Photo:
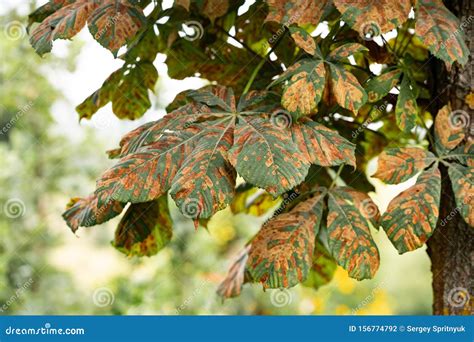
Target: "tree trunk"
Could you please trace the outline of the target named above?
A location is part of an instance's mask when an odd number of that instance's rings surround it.
[[[437,315],[472,315],[474,305],[474,229],[468,226],[461,217],[454,201],[454,197],[446,168],[441,167],[442,175],[442,188],[439,220],[433,236],[428,240],[428,253],[432,261],[433,292],[434,296],[433,305],[433,313]],[[462,110],[470,114],[470,126],[467,130],[468,138],[473,140],[474,122],[474,115],[465,101],[467,95],[473,91],[474,83],[472,66],[474,51],[474,44],[470,42],[474,36],[474,0],[449,0],[444,3],[463,23],[460,29],[464,31],[471,54],[469,61],[463,69],[456,65],[448,72],[442,63],[433,60],[432,68],[434,80],[434,97],[429,110],[434,113],[450,100],[453,110]]]

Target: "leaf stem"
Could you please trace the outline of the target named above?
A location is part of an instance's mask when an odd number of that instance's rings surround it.
[[[336,182],[340,175],[343,169],[344,165],[345,164],[341,164],[339,167],[337,172],[329,188],[330,189],[332,189],[336,184]]]

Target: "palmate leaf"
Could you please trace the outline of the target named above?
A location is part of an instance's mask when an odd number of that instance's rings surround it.
[[[474,166],[468,167],[452,163],[448,168],[448,173],[450,177],[456,202],[456,207],[465,221],[471,226],[474,227]]]
[[[247,271],[246,273],[246,265],[248,258],[251,246],[250,244],[246,246],[239,252],[228,271],[226,278],[221,282],[217,290],[218,295],[224,298],[229,298],[239,296],[241,292],[243,284],[249,276]]]
[[[450,65],[456,61],[463,65],[467,63],[469,54],[469,50],[465,42],[465,36],[458,18],[446,8],[441,0],[420,0],[416,2],[416,18],[415,33],[428,48],[432,54],[446,62],[447,65]]]
[[[152,256],[159,252],[171,240],[172,234],[172,222],[168,207],[168,197],[165,195],[154,201],[137,204],[132,204],[127,210],[120,222],[115,233],[115,238],[113,242],[114,247],[128,256]]]
[[[311,164],[335,165],[346,162],[354,163],[353,146],[340,136],[320,125],[305,124],[313,142],[313,151],[302,151],[293,139],[292,130],[303,124],[295,123],[292,128],[278,126],[272,119],[273,101],[268,106],[267,99],[271,94],[264,92],[252,92],[242,97],[237,105],[232,89],[217,86],[189,92],[190,103],[174,111],[156,122],[147,124],[131,132],[122,139],[120,148],[113,151],[113,155],[120,157],[116,165],[103,174],[97,183],[96,193],[102,198],[134,203],[150,202],[169,191],[183,214],[196,220],[208,218],[231,202],[234,192],[236,171],[249,183],[264,189],[275,197],[293,188],[304,180]],[[340,144],[337,149],[327,148],[325,139],[331,139]],[[316,155],[307,156],[314,151]]]
[[[449,104],[442,107],[438,112],[435,119],[435,129],[436,137],[442,145],[442,147],[451,150],[460,144],[464,140],[467,123],[469,119],[467,112],[459,111],[452,111],[450,104]]]
[[[203,0],[202,5],[201,12],[211,20],[211,22],[214,22],[216,18],[220,17],[226,14],[229,8],[229,0]]]
[[[367,95],[355,76],[344,68],[340,62],[352,54],[366,51],[367,49],[359,44],[349,43],[338,47],[325,58],[321,54],[320,48],[316,46],[315,58],[305,58],[297,62],[291,66],[270,85],[275,85],[280,83],[286,81],[282,97],[282,105],[286,109],[296,118],[313,113],[317,111],[317,107],[323,96],[326,84],[330,84],[331,92],[340,106],[356,113],[367,102]],[[329,72],[325,69],[328,64]]]
[[[73,198],[67,206],[67,210],[63,213],[63,217],[73,232],[77,231],[78,227],[89,227],[103,223],[120,214],[126,205],[109,198],[101,198],[97,194],[93,194],[86,198]]]
[[[397,101],[395,111],[397,123],[401,130],[408,132],[415,127],[418,116],[418,107],[416,99],[416,95],[411,84],[411,81],[407,75],[405,74],[402,79],[400,87],[400,92]]]
[[[389,184],[397,184],[405,181],[411,178],[430,165],[436,160],[436,156],[432,153],[423,149],[415,147],[407,147],[405,148],[393,148],[387,149],[379,155],[377,172],[372,177],[377,178]]]
[[[57,5],[51,8],[58,8],[57,10],[46,17],[39,26],[32,30],[30,37],[30,42],[36,51],[40,56],[51,51],[52,47],[52,42],[57,39],[70,39],[78,33],[85,25],[88,18],[97,6],[97,2],[90,0],[78,0],[65,6]]]
[[[363,1],[341,0],[334,0],[335,7],[342,13],[342,20],[346,22],[352,27],[359,32],[362,37],[369,35],[373,37],[392,30],[401,25],[407,20],[411,7],[411,0],[396,0]]]
[[[398,68],[387,72],[385,72],[380,75],[369,80],[365,88],[368,95],[368,102],[376,102],[380,100],[386,96],[390,91],[394,87],[398,84],[400,76],[402,72]]]
[[[319,1],[307,0],[266,0],[269,8],[269,13],[265,21],[273,21],[288,26],[295,24],[302,25],[307,24],[318,25],[321,19],[331,8],[331,0],[323,0]]]
[[[329,249],[332,255],[339,265],[346,269],[351,277],[359,280],[372,278],[375,274],[379,266],[379,252],[371,235],[366,213],[362,209],[362,203],[359,196],[354,196],[358,191],[346,188],[336,188],[329,193],[328,205],[329,209],[327,220],[328,240]]]
[[[315,237],[318,232],[322,216],[323,204],[323,195],[318,193],[313,197],[299,204],[289,212],[277,216],[266,223],[253,239],[247,263],[247,268],[251,277],[254,281],[259,282],[266,288],[289,288],[305,280],[311,267],[315,241]]]
[[[304,50],[306,52],[312,55],[316,54],[316,44],[313,37],[305,30],[299,27],[291,26],[289,29],[291,36],[295,42],[297,46]]]
[[[64,6],[75,2],[75,0],[51,0],[36,9],[36,10],[29,14],[28,19],[28,30],[32,25],[34,23],[39,23],[58,10]]]
[[[315,247],[311,269],[306,280],[303,284],[304,286],[314,288],[312,289],[317,289],[331,281],[337,268],[337,264],[334,259],[324,246],[324,245],[317,240]]]
[[[142,26],[146,23],[146,19],[140,7],[134,5],[127,0],[103,0],[91,15],[88,21],[88,26],[91,33],[97,42],[110,51],[116,56],[119,49],[133,38]]]
[[[404,191],[392,200],[382,218],[381,224],[389,238],[400,254],[417,249],[423,245],[432,234],[435,228],[438,219],[441,187],[441,175],[437,163],[429,169],[421,173],[415,185]]]

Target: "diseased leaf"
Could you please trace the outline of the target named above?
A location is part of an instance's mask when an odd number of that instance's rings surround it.
[[[330,129],[309,119],[305,119],[291,126],[293,140],[300,149],[303,154],[304,159],[309,163],[324,166],[330,166],[339,165],[344,163],[355,167],[355,146],[337,133],[337,132]]]
[[[348,271],[349,275],[353,278],[360,280],[373,278],[379,266],[379,252],[371,235],[366,215],[358,208],[360,199],[359,196],[354,197],[355,191],[351,189],[341,188],[336,188],[329,193],[328,205],[329,209],[327,220],[328,242],[330,252],[339,265]]]
[[[380,214],[379,210],[377,206],[369,196],[365,193],[354,189],[350,187],[339,187],[337,188],[345,192],[355,208],[361,213],[364,218],[372,224],[375,229],[379,229]]]
[[[450,65],[456,61],[463,65],[467,63],[469,55],[469,50],[465,42],[466,39],[460,23],[457,17],[446,8],[441,0],[418,0],[416,8],[416,18],[415,33],[428,48],[432,54],[441,59]]]
[[[238,173],[248,182],[264,189],[273,195],[279,195],[291,189],[303,181],[309,169],[310,164],[304,160],[297,146],[292,139],[290,129],[279,127],[270,121],[257,117],[242,117],[238,122],[234,135],[234,147],[230,150],[229,158]]]
[[[331,90],[337,102],[340,106],[357,114],[358,110],[367,102],[367,94],[354,75],[343,68],[335,65],[330,65],[331,79]]]
[[[415,147],[408,147],[404,148],[390,148],[381,153],[378,160],[378,167],[376,173],[372,176],[381,180],[389,184],[396,184],[401,183],[411,178],[427,167],[436,160],[436,156],[432,153],[423,149]]]
[[[316,54],[316,44],[313,37],[305,30],[299,27],[291,26],[289,29],[291,36],[295,42],[297,46],[304,50],[306,52],[312,55]]]
[[[85,26],[87,18],[98,5],[93,1],[87,0],[79,0],[60,8],[49,16],[38,26],[31,32],[30,38],[30,42],[40,56],[51,51],[52,47],[52,42],[57,39],[70,39],[74,36]]]
[[[139,30],[146,22],[146,19],[142,11],[139,7],[132,4],[127,0],[103,0],[90,16],[88,23],[89,29],[95,40],[111,52],[116,56],[119,49],[131,40]]]
[[[269,7],[269,13],[265,21],[274,21],[287,26],[294,24],[302,25],[307,24],[317,25],[327,10],[330,8],[331,2],[330,0],[313,1],[314,0],[266,0]]]
[[[226,159],[226,155],[233,143],[233,129],[234,120],[219,126],[214,126],[206,131],[206,135],[197,142],[191,154],[187,156],[178,172],[174,178],[170,193],[182,213],[189,218],[197,219],[200,218],[209,218],[216,212],[226,207],[232,200],[234,193],[236,175],[234,170]]]
[[[392,200],[382,218],[381,224],[389,238],[400,254],[417,249],[423,245],[432,234],[435,228],[438,219],[441,187],[441,174],[436,164],[429,169],[421,173],[415,185],[404,191]]]
[[[326,73],[323,61],[310,59],[304,59],[299,61],[287,69],[273,84],[276,84],[288,80],[288,84],[285,86],[282,97],[282,106],[297,118],[300,116],[309,114],[316,111],[317,106],[321,99],[324,91]]]
[[[356,53],[367,52],[369,51],[366,47],[358,43],[348,43],[340,46],[333,50],[328,56],[328,60],[333,61],[339,61],[349,57],[350,56],[356,54]]]
[[[203,7],[201,11],[201,12],[211,20],[211,22],[214,22],[216,18],[220,17],[226,14],[229,7],[229,0],[204,0]]]
[[[243,285],[246,280],[246,265],[248,258],[248,254],[252,245],[248,245],[241,250],[237,256],[229,269],[226,277],[220,284],[217,290],[218,295],[224,298],[229,298],[239,296]]]
[[[468,167],[453,163],[449,165],[448,171],[451,181],[456,203],[456,208],[460,213],[463,218],[470,226],[474,227],[474,166]]]
[[[317,240],[315,247],[311,269],[306,280],[302,285],[316,289],[324,285],[325,285],[331,281],[337,268],[337,264],[334,259],[323,245]]]
[[[449,104],[441,108],[438,112],[435,119],[435,132],[441,143],[446,149],[451,150],[457,146],[465,137],[465,131],[470,120],[468,112],[458,111],[452,111]]]
[[[125,205],[124,203],[121,203],[111,199],[107,199],[99,198],[95,193],[85,198],[73,198],[67,206],[67,210],[62,215],[66,222],[73,232],[77,231],[79,227],[89,227],[106,222],[121,213]]]
[[[289,288],[305,280],[311,268],[315,239],[321,220],[323,205],[323,197],[320,193],[315,196],[299,204],[289,212],[277,216],[266,223],[253,239],[247,263],[247,267],[251,277],[255,281],[262,283],[265,288]]]
[[[407,75],[404,75],[400,86],[400,93],[399,93],[395,111],[397,122],[397,124],[403,131],[408,132],[412,130],[415,126],[418,115],[418,108],[415,93],[411,87],[411,83]]]
[[[394,87],[398,84],[400,75],[402,70],[396,69],[391,71],[384,73],[368,81],[367,85],[366,85],[365,89],[368,95],[368,101],[373,103],[378,101],[385,97],[390,91]]]
[[[120,222],[115,233],[114,247],[128,256],[152,256],[159,252],[162,248],[168,244],[172,236],[172,222],[168,207],[168,197],[165,195],[154,201],[137,204],[132,204],[127,210]]]
[[[359,32],[362,37],[368,36],[373,37],[391,31],[404,23],[408,18],[411,7],[411,0],[402,0],[396,1],[390,0],[368,1],[334,0],[335,7],[342,13],[342,20],[346,22],[352,27]]]

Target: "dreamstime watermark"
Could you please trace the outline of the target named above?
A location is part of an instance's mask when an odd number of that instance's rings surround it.
[[[93,292],[92,296],[93,304],[101,308],[109,306],[113,304],[115,300],[115,296],[113,292],[110,288],[104,287],[100,287],[102,288],[98,288]]]
[[[85,328],[53,328],[50,323],[45,323],[43,327],[35,328],[17,328],[10,326],[4,330],[6,335],[85,335]]]
[[[32,278],[29,278],[21,287],[17,288],[13,295],[0,307],[0,312],[4,312],[21,297],[22,297],[25,292],[31,287],[34,282]]]
[[[271,114],[270,120],[273,125],[280,129],[287,129],[291,127],[292,123],[292,118],[291,114],[287,111],[282,109],[279,109]]]
[[[378,208],[375,204],[371,199],[367,198],[360,203],[359,209],[364,216],[365,217],[370,218],[374,218],[378,213]]]
[[[194,41],[202,38],[202,37],[204,33],[204,29],[201,23],[197,21],[191,20],[193,21],[188,21],[184,23],[183,22],[182,28],[183,28],[181,32],[185,33],[184,34],[183,38],[189,41]]]
[[[26,33],[26,28],[24,24],[19,21],[11,21],[4,26],[4,33],[7,39],[13,41],[21,39],[25,37],[27,32]]]
[[[24,203],[21,199],[17,198],[12,198],[8,200],[7,201],[3,206],[3,212],[8,218],[15,219],[21,217],[25,214],[26,210],[26,207]]]
[[[450,112],[448,116],[449,120],[449,124],[451,128],[457,130],[466,129],[471,126],[470,125],[470,114],[463,110],[455,110],[451,112]]]
[[[376,37],[381,35],[381,29],[378,23],[374,21],[368,21],[361,25],[360,30],[362,34],[362,38],[367,41],[371,41],[372,40]]]
[[[100,40],[107,32],[111,27],[111,26],[117,24],[115,23],[121,19],[119,18],[123,15],[120,13],[118,13],[113,16],[108,18],[106,24],[98,31],[96,33],[94,36],[94,37],[96,40]]]
[[[204,280],[198,287],[193,290],[192,294],[185,299],[182,304],[177,307],[176,308],[175,312],[176,314],[180,314],[183,310],[187,309],[193,300],[202,292],[203,288],[209,285],[210,284],[208,280]]]
[[[9,120],[1,129],[0,131],[0,135],[3,135],[7,133],[24,115],[32,108],[34,103],[33,101],[29,101],[26,105],[22,106],[16,113],[14,117]]]
[[[279,308],[286,306],[291,304],[293,300],[293,296],[290,290],[286,289],[282,289],[278,290],[275,290],[271,292],[270,299],[272,305]]]
[[[362,309],[366,306],[373,301],[376,295],[381,289],[384,285],[384,283],[382,282],[378,284],[372,289],[372,290],[369,295],[364,298],[356,307],[351,310],[351,315],[354,315],[358,313],[358,311]]]
[[[456,216],[456,214],[460,213],[460,209],[459,207],[455,207],[447,216],[440,221],[440,225],[443,226],[444,226]]]
[[[447,295],[447,302],[453,307],[459,308],[463,307],[468,303],[470,299],[470,295],[468,290],[466,288],[462,287],[456,287],[452,289],[451,289]]]
[[[202,207],[198,200],[190,198],[188,198],[184,200],[184,201],[181,212],[186,218],[194,219],[194,218],[198,217],[202,210]]]
[[[298,197],[300,196],[300,192],[296,189],[291,194],[287,195],[284,197],[282,202],[278,209],[273,213],[272,218],[282,213],[286,207]]]
[[[455,39],[462,34],[469,25],[471,25],[474,20],[474,16],[472,15],[466,19],[462,21],[458,29],[451,33],[447,39],[443,41],[440,45],[440,49],[446,49],[448,44],[449,44]],[[464,40],[462,36],[458,38]]]
[[[369,116],[364,123],[361,124],[357,129],[352,132],[352,138],[355,139],[373,122],[379,118],[386,110],[387,108],[388,102],[384,102],[382,105],[378,106],[374,106]]]

